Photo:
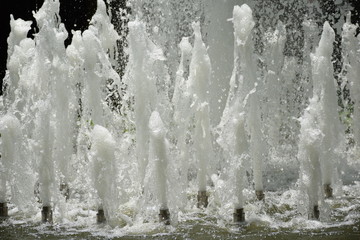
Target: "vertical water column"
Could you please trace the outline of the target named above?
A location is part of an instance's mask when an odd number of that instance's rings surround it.
[[[160,221],[165,223],[165,225],[170,225],[170,215],[168,207],[167,191],[168,165],[168,143],[165,137],[166,130],[162,121],[160,115],[157,111],[153,111],[151,115],[149,120],[150,140],[150,152],[149,157],[151,162],[152,160],[154,164],[154,176],[156,180],[155,182],[157,191],[157,194],[160,205],[159,217]]]
[[[211,75],[211,65],[209,56],[208,56],[206,47],[202,40],[200,29],[200,23],[195,21],[192,25],[194,31],[195,37],[194,45],[192,51],[192,56],[190,64],[189,86],[189,90],[192,95],[193,102],[192,104],[195,114],[194,118],[195,124],[195,128],[193,136],[194,143],[195,155],[198,165],[198,171],[197,175],[198,185],[198,207],[207,207],[208,201],[206,182],[207,171],[213,157],[213,152],[210,127],[208,94]]]
[[[9,113],[0,118],[0,122],[1,146],[0,151],[2,155],[0,159],[4,168],[5,172],[1,173],[1,177],[6,177],[11,190],[11,201],[18,209],[23,210],[27,207],[32,205],[34,200],[33,193],[33,187],[35,181],[32,170],[29,164],[29,160],[28,156],[24,154],[24,139],[22,134],[20,121],[14,116]],[[5,195],[1,195],[0,202],[2,202]],[[0,192],[4,193],[1,189]]]
[[[52,222],[52,204],[54,195],[55,183],[55,174],[53,154],[54,140],[54,127],[52,123],[54,100],[52,94],[55,88],[54,83],[56,80],[57,76],[52,74],[57,69],[60,55],[64,50],[63,41],[66,38],[65,27],[59,23],[59,1],[48,1],[44,2],[43,6],[34,15],[39,28],[39,32],[35,39],[36,45],[35,60],[36,68],[35,76],[39,82],[41,91],[36,106],[38,110],[36,115],[35,130],[35,138],[37,141],[37,150],[39,182],[40,198],[42,202],[42,222]],[[54,46],[60,49],[52,48],[52,43],[58,43]]]
[[[249,147],[248,138],[248,134],[246,130],[245,123],[246,121],[244,112],[239,113],[234,119],[235,133],[235,138],[234,161],[232,165],[235,169],[235,184],[234,182],[235,190],[235,197],[234,208],[235,210],[233,216],[235,223],[243,222],[245,221],[244,202],[244,197],[243,192],[246,173],[245,168],[245,163],[248,159],[248,153]]]
[[[31,87],[27,87],[27,80],[33,56],[34,56],[35,42],[31,39],[26,38],[26,34],[30,29],[31,21],[25,21],[21,19],[14,19],[11,14],[10,21],[11,31],[7,41],[8,43],[8,58],[7,65],[8,73],[4,79],[6,86],[6,91],[4,94],[4,108],[6,115],[2,116],[0,126],[2,133],[2,153],[3,161],[10,161],[11,163],[8,169],[0,174],[2,177],[6,177],[6,172],[10,175],[8,181],[11,191],[11,201],[21,210],[32,204],[33,199],[33,189],[35,178],[31,164],[27,164],[33,159],[27,153],[29,145],[23,136],[30,136],[34,128],[26,128],[33,125],[34,118],[32,114],[27,115],[25,112],[31,112],[35,111],[25,106],[29,99],[26,93],[30,92]],[[31,96],[34,100],[37,96]],[[4,205],[4,212],[7,208]]]
[[[179,45],[181,52],[180,64],[176,73],[174,92],[172,100],[173,107],[174,111],[173,116],[173,120],[175,124],[175,128],[174,130],[176,142],[176,148],[178,155],[178,159],[177,163],[179,167],[178,168],[181,184],[182,189],[186,189],[188,184],[189,154],[189,145],[187,142],[187,136],[189,128],[191,114],[189,110],[190,109],[191,99],[189,92],[188,93],[187,77],[189,69],[189,63],[191,56],[192,47],[189,41],[188,37],[183,37]],[[185,193],[181,197],[186,200]],[[182,201],[183,205],[187,201]]]
[[[96,30],[97,36],[103,49],[105,54],[109,54],[107,59],[104,55],[106,62],[105,60],[104,65],[109,65],[109,61],[114,64],[117,47],[116,41],[120,39],[120,36],[114,28],[114,26],[111,22],[110,18],[107,12],[107,8],[104,0],[97,0],[97,9],[90,22],[89,29],[95,28]],[[112,77],[116,84],[119,84],[118,79],[119,81],[119,76],[115,76],[117,75],[115,70],[111,68],[106,69],[108,75]]]
[[[87,163],[86,159],[91,142],[89,141],[91,133],[95,125],[104,126],[110,129],[112,117],[111,107],[114,102],[105,102],[110,95],[120,88],[120,78],[113,67],[113,61],[115,56],[114,52],[116,49],[116,41],[120,38],[110,21],[110,19],[106,12],[106,7],[103,0],[97,0],[97,9],[90,21],[88,29],[83,32],[81,36],[79,32],[74,34],[73,40],[72,44],[67,48],[72,50],[68,51],[71,61],[76,66],[71,66],[73,73],[78,74],[81,79],[76,81],[76,87],[80,89],[81,93],[81,107],[78,111],[82,110],[80,115],[82,124],[79,130],[78,141],[79,148],[78,159],[86,158],[82,161],[79,161],[79,167],[86,167]],[[100,214],[104,213],[109,218],[113,212],[107,205],[106,209],[99,209]],[[112,219],[107,219],[108,223]],[[111,89],[115,91],[110,93]],[[91,184],[90,180],[87,184]]]
[[[105,125],[106,118],[104,117],[105,99],[104,94],[106,91],[106,85],[108,80],[113,80],[114,84],[120,85],[120,80],[118,75],[112,67],[112,61],[116,47],[116,41],[119,37],[110,21],[109,17],[107,16],[105,4],[103,0],[97,0],[97,9],[90,22],[89,28],[82,33],[82,40],[83,48],[80,52],[83,59],[84,75],[84,107],[86,120],[92,123],[88,125],[100,124],[98,125]]]
[[[74,95],[71,79],[69,76],[69,65],[68,65],[64,42],[68,35],[64,25],[60,24],[54,35],[55,37],[52,42],[54,56],[52,65],[53,77],[53,86],[51,90],[51,100],[54,110],[56,120],[54,126],[54,153],[53,151],[54,160],[59,170],[60,185],[60,189],[67,200],[69,197],[69,190],[68,185],[70,176],[69,167],[72,154],[73,144],[72,139],[75,116],[75,113],[72,108],[74,101]]]
[[[147,48],[148,41],[145,24],[138,20],[128,22],[129,32],[128,38],[129,44],[129,61],[126,76],[124,76],[129,78],[127,83],[129,87],[129,91],[131,91],[134,97],[134,118],[136,130],[136,152],[138,163],[140,185],[143,189],[146,167],[148,162],[149,144],[149,135],[148,122],[151,113],[151,109],[154,104],[156,93],[155,85],[148,76],[147,62],[149,58]]]
[[[298,158],[300,162],[300,176],[301,182],[307,195],[307,204],[308,208],[307,211],[309,219],[319,219],[320,217],[319,202],[323,199],[321,193],[321,171],[320,162],[321,146],[324,135],[321,130],[319,121],[321,108],[318,95],[314,95],[310,100],[309,106],[305,110],[303,115],[300,119],[300,124],[301,126],[299,138],[299,145]]]
[[[115,162],[115,154],[116,142],[109,131],[105,128],[99,125],[95,125],[92,133],[91,140],[92,144],[91,148],[92,154],[91,160],[92,170],[91,178],[99,199],[97,218],[97,223],[103,223],[107,221],[111,221],[114,217],[117,204],[116,198],[117,194],[116,185],[117,172]]]
[[[114,66],[117,65],[116,60],[117,42],[120,38],[119,34],[116,31],[113,24],[111,23],[110,18],[107,13],[107,9],[104,0],[97,0],[97,9],[90,22],[89,29],[96,36],[96,40],[97,44],[88,47],[85,42],[85,46],[89,49],[93,48],[97,54],[97,60],[96,65],[97,71],[97,76],[102,85],[100,86],[102,87],[101,92],[105,92],[109,95],[114,94],[115,89],[120,89],[121,85],[120,78],[119,74],[115,71]],[[109,103],[113,105],[113,102]]]
[[[158,74],[155,68],[157,66],[156,62],[165,60],[161,49],[156,46],[149,38],[147,35],[145,23],[137,19],[128,23],[129,33],[128,37],[129,45],[129,60],[126,73],[124,77],[125,81],[129,88],[129,92],[133,95],[134,109],[134,119],[136,131],[136,153],[138,162],[139,176],[138,180],[142,189],[144,186],[144,180],[146,172],[146,167],[148,163],[149,147],[149,121],[151,113],[155,109],[155,105],[160,108],[160,104],[157,105],[158,97],[162,97],[157,91],[157,86],[165,86],[164,82],[157,82],[157,80],[166,81],[155,74]]]
[[[233,69],[229,84],[229,90],[226,103],[221,120],[217,128],[219,135],[217,141],[224,151],[224,153],[229,159],[229,172],[231,173],[230,184],[233,185],[234,192],[233,201],[234,208],[233,219],[235,223],[245,222],[244,201],[243,190],[244,186],[245,166],[249,160],[249,133],[247,127],[246,116],[246,107],[249,95],[254,93],[253,87],[249,82],[244,80],[243,71],[241,63],[242,55],[242,51],[239,44],[243,44],[245,39],[243,34],[250,31],[253,26],[242,19],[242,9],[238,6],[234,6],[233,11],[234,39],[234,56]]]
[[[35,57],[35,41],[30,38],[26,38],[26,34],[30,29],[31,21],[24,21],[20,19],[14,20],[12,16],[10,21],[11,31],[8,40],[8,52],[7,69],[8,73],[4,79],[4,83],[7,87],[4,93],[4,106],[7,113],[12,113],[18,118],[21,123],[21,127],[23,136],[32,137],[34,129],[34,117],[36,109],[28,107],[35,104],[41,94],[42,90],[40,86],[41,84],[36,77],[36,70],[34,69],[36,64],[34,57]],[[29,145],[24,142],[24,150],[29,150]]]
[[[183,37],[179,45],[181,52],[181,56],[179,66],[176,75],[175,83],[174,92],[172,100],[174,110],[173,119],[176,125],[175,134],[177,137],[178,147],[181,155],[183,153],[184,147],[186,132],[190,115],[189,111],[191,100],[188,89],[188,82],[186,76],[188,73],[189,62],[191,57],[192,46],[191,45],[188,37]]]
[[[52,158],[53,150],[53,130],[50,123],[51,107],[47,98],[46,100],[38,102],[38,112],[36,118],[35,128],[37,133],[35,136],[37,140],[38,152],[37,150],[38,160],[38,169],[39,183],[40,199],[42,203],[42,222],[53,222],[52,211],[52,204],[55,186],[55,178],[54,163]]]
[[[235,61],[239,64],[239,81],[242,82],[242,98],[248,97],[246,107],[246,112],[247,120],[246,124],[250,135],[250,154],[252,161],[254,180],[256,197],[260,200],[264,199],[262,176],[263,166],[264,150],[265,146],[263,141],[262,132],[261,112],[260,111],[259,85],[257,81],[256,72],[256,65],[253,58],[254,54],[254,45],[252,39],[252,30],[255,25],[252,15],[252,11],[248,5],[244,4],[240,7],[235,5],[233,12],[233,20],[235,32],[235,51],[238,51]]]
[[[87,109],[84,95],[85,93],[85,81],[88,81],[85,77],[83,51],[84,53],[84,45],[82,36],[80,31],[74,31],[71,44],[66,47],[66,55],[68,67],[68,72],[67,81],[70,85],[68,90],[73,92],[74,95],[72,101],[70,99],[69,104],[73,103],[73,106],[69,105],[71,114],[74,122],[72,136],[67,141],[71,142],[74,149],[73,152],[73,162],[71,170],[77,170],[79,174],[71,174],[69,181],[75,183],[79,181],[84,188],[89,189],[91,184],[86,174],[88,165],[88,161],[89,137],[88,122],[90,118]]]
[[[336,89],[335,88],[336,84],[333,75],[333,68],[331,58],[333,47],[333,42],[335,39],[335,34],[328,22],[325,22],[319,44],[314,54],[311,55],[312,65],[313,93],[309,105],[305,110],[303,115],[300,119],[301,129],[299,139],[299,151],[298,156],[301,166],[301,170],[300,174],[302,182],[307,191],[309,218],[316,219],[320,218],[319,204],[322,203],[324,192],[326,197],[332,197],[332,186],[337,169],[337,163],[341,157],[339,153],[343,144],[343,131],[339,118]]]
[[[1,152],[0,162],[0,220],[8,217],[7,196],[7,184],[14,190],[22,186],[16,186],[20,183],[23,184],[15,177],[19,177],[18,172],[23,166],[17,166],[20,162],[20,147],[21,141],[20,134],[20,124],[18,120],[14,117],[9,115],[5,115],[0,118],[0,132],[1,140],[0,145],[0,154]],[[18,191],[12,191],[12,198],[15,198],[14,194]]]
[[[84,109],[86,113],[87,121],[89,121],[89,125],[96,124],[103,125],[104,121],[103,102],[101,94],[104,87],[104,83],[99,76],[101,73],[101,66],[98,58],[99,54],[98,54],[101,49],[100,41],[98,39],[95,32],[91,30],[85,30],[82,35],[84,47],[83,55],[85,75],[84,76],[85,79],[84,84],[85,85],[84,92]]]
[[[332,197],[332,191],[335,181],[337,173],[337,168],[338,162],[342,159],[340,154],[344,148],[344,130],[339,117],[338,98],[336,88],[337,84],[334,78],[334,71],[332,62],[333,44],[335,40],[335,35],[334,31],[330,26],[328,22],[324,22],[323,30],[319,44],[315,52],[312,56],[312,74],[314,87],[313,94],[318,96],[321,103],[320,116],[320,128],[324,136],[321,147],[322,147],[323,151],[321,151],[320,159],[322,171],[322,182],[324,186],[325,197]]]
[[[4,219],[8,218],[7,196],[7,188],[8,170],[7,165],[8,165],[6,160],[4,160],[4,152],[3,141],[2,130],[0,130],[0,135],[1,133],[0,140],[0,151],[1,155],[0,156],[0,174],[1,172],[0,179],[0,222]],[[3,123],[0,124],[3,126]]]

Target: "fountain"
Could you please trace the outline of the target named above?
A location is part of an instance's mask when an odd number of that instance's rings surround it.
[[[157,195],[159,199],[160,205],[160,211],[159,215],[160,221],[165,223],[166,225],[170,225],[170,215],[168,207],[167,190],[167,183],[168,161],[168,151],[167,149],[169,144],[165,138],[166,131],[165,130],[164,125],[158,112],[154,111],[151,115],[149,120],[150,138],[150,158],[153,162],[155,174],[154,174],[156,179],[155,184],[157,187]]]
[[[7,184],[19,184],[18,179],[14,176],[18,177],[16,166],[19,162],[20,158],[19,153],[19,146],[21,138],[20,139],[21,134],[19,130],[20,124],[16,117],[10,116],[5,116],[0,120],[1,126],[1,136],[3,140],[2,143],[3,149],[1,157],[2,159],[1,169],[2,169],[1,173],[0,204],[0,219],[8,218],[7,195]],[[12,193],[17,194],[15,190],[17,186],[13,186]]]
[[[249,157],[247,153],[249,148],[249,144],[247,138],[247,133],[245,129],[245,123],[244,114],[245,113],[241,112],[238,117],[234,119],[235,131],[236,135],[235,136],[235,142],[236,142],[234,151],[237,157],[233,159],[236,161],[232,164],[237,167],[235,167],[234,179],[235,179],[234,185],[236,189],[235,191],[237,196],[237,200],[234,205],[235,210],[234,217],[234,222],[245,222],[244,201],[243,191],[244,187],[245,167],[244,161],[248,160]]]
[[[358,160],[359,125],[356,119],[359,115],[359,37],[355,36],[357,26],[351,23],[349,14],[342,30],[342,67],[334,67],[333,57],[338,51],[334,46],[340,25],[325,21],[315,18],[316,3],[297,3],[310,7],[297,24],[302,27],[301,36],[296,38],[286,18],[270,13],[268,23],[264,22],[265,12],[259,12],[257,3],[246,1],[241,6],[226,0],[221,8],[210,8],[218,3],[202,1],[193,4],[189,1],[127,1],[132,11],[126,15],[122,32],[116,32],[113,23],[117,16],[109,16],[107,6],[103,0],[97,0],[97,10],[85,31],[72,31],[72,41],[65,47],[68,34],[59,16],[60,0],[45,0],[43,6],[34,14],[39,30],[32,40],[26,36],[32,22],[10,18],[11,33],[8,39],[8,61],[4,92],[0,106],[0,217],[4,225],[20,220],[26,223],[48,223],[93,232],[123,236],[168,231],[186,231],[194,226],[208,226],[242,234],[257,230],[285,228],[294,231],[339,226],[355,226],[359,223],[358,210],[360,167]],[[127,38],[124,54],[118,54],[117,41]],[[123,74],[116,72],[116,64],[124,64]],[[216,29],[222,24],[221,32],[229,35],[217,34]],[[185,12],[178,12],[177,7],[184,7]],[[295,48],[304,48],[300,55]]]
[[[189,126],[191,118],[191,114],[189,110],[191,103],[191,98],[188,89],[187,79],[189,67],[191,56],[192,47],[189,41],[189,37],[183,37],[179,45],[181,52],[180,62],[178,69],[176,73],[175,86],[174,92],[172,100],[173,107],[173,111],[174,133],[176,141],[175,145],[176,153],[178,156],[178,160],[179,164],[176,166],[179,170],[180,182],[182,185],[182,189],[186,189],[188,185],[188,180],[189,168],[190,162],[188,161],[190,153],[189,148],[188,138]],[[187,197],[184,193],[179,196],[185,202]]]
[[[333,191],[332,187],[335,183],[334,176],[337,177],[338,162],[343,158],[339,153],[344,152],[344,142],[344,131],[338,115],[337,102],[336,84],[333,78],[333,67],[331,61],[331,57],[333,46],[333,42],[335,38],[335,34],[328,22],[325,22],[319,45],[312,57],[312,61],[313,95],[301,121],[301,133],[299,143],[299,159],[304,165],[309,164],[311,166],[304,166],[305,175],[310,179],[308,183],[308,194],[310,205],[314,212],[310,214],[313,218],[319,218],[318,205],[322,191],[317,186],[322,182],[324,194],[328,198],[333,197]]]
[[[115,202],[117,194],[116,186],[114,182],[117,172],[115,162],[115,149],[116,143],[110,132],[105,128],[99,125],[95,125],[92,134],[92,144],[91,148],[92,152],[92,160],[91,164],[92,172],[91,177],[93,181],[94,189],[96,190],[99,200],[97,218],[97,223],[103,223],[112,219],[115,213],[116,206]]]
[[[202,40],[200,29],[200,23],[197,22],[192,25],[195,35],[194,46],[192,50],[192,56],[189,68],[189,92],[193,99],[192,106],[194,112],[194,118],[195,126],[193,140],[194,141],[195,157],[198,162],[198,171],[197,175],[198,181],[198,197],[197,195],[198,202],[197,207],[207,207],[208,203],[207,189],[206,184],[207,166],[212,157],[212,144],[209,117],[208,90],[208,86],[211,74],[211,63],[206,51],[206,47]]]
[[[265,146],[263,141],[261,113],[260,112],[260,97],[259,99],[261,85],[258,81],[256,74],[256,66],[253,57],[253,53],[252,30],[255,24],[252,15],[252,11],[248,5],[245,4],[240,7],[235,5],[232,19],[234,26],[234,67],[230,82],[230,87],[227,101],[220,126],[221,131],[224,131],[225,126],[229,119],[229,114],[245,114],[246,118],[246,123],[242,123],[242,128],[246,128],[245,132],[243,131],[241,138],[249,138],[248,148],[244,152],[248,151],[251,158],[252,167],[254,179],[255,193],[259,201],[263,200],[264,196],[262,174],[263,159],[265,156]],[[235,144],[235,153],[239,150]],[[234,139],[229,140],[234,142]],[[241,141],[236,139],[236,142]],[[241,140],[246,142],[248,140]],[[240,152],[239,155],[243,154]]]
[[[129,63],[126,74],[126,83],[129,88],[129,92],[134,99],[134,111],[133,115],[136,129],[142,129],[136,132],[136,150],[139,172],[140,183],[143,189],[143,183],[146,172],[146,167],[148,163],[149,145],[149,128],[148,123],[151,113],[156,107],[163,117],[167,117],[170,107],[169,105],[170,101],[166,93],[163,93],[167,88],[168,77],[166,73],[165,65],[162,64],[165,58],[161,49],[147,36],[145,23],[137,20],[128,23],[129,31],[129,48],[130,54],[129,59]]]

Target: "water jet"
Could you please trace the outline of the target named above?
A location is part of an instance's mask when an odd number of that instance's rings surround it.
[[[195,127],[193,135],[194,147],[195,151],[194,156],[197,161],[198,201],[198,207],[207,207],[208,202],[207,198],[206,189],[208,170],[208,166],[214,155],[213,151],[210,121],[210,114],[208,90],[211,78],[211,64],[205,44],[203,41],[200,26],[200,22],[194,22],[192,26],[195,36],[194,45],[192,49],[192,55],[189,68],[189,90],[192,97],[192,106],[194,114],[194,121]]]
[[[170,224],[170,213],[168,209],[168,166],[169,162],[168,151],[168,143],[166,137],[165,139],[166,131],[164,125],[160,116],[159,112],[155,111],[151,115],[149,120],[150,140],[150,154],[149,152],[150,159],[154,165],[154,173],[156,181],[155,182],[157,189],[158,200],[160,204],[160,211],[159,216],[160,222],[164,222],[166,226]]]
[[[98,199],[98,205],[97,222],[102,223],[106,221],[106,220],[111,221],[111,220],[115,214],[116,204],[117,189],[115,185],[116,174],[117,170],[115,162],[115,141],[111,133],[106,128],[99,125],[95,125],[92,131],[92,144],[91,148],[92,154],[92,181],[93,187],[96,192]]]

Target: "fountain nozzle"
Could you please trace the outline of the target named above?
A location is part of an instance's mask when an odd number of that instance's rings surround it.
[[[257,198],[259,201],[264,200],[265,196],[264,192],[262,191],[264,190],[256,190],[255,193],[257,197]]]
[[[330,184],[324,184],[323,188],[324,186],[324,190],[325,196],[327,198],[332,198],[333,196],[333,190]]]
[[[162,222],[166,225],[170,225],[170,213],[168,209],[160,209],[159,218],[160,222]]]
[[[245,222],[245,213],[243,208],[237,208],[233,214],[233,218],[235,223],[240,223]]]
[[[97,216],[97,223],[100,224],[104,223],[106,222],[105,213],[104,215],[104,210],[102,209],[98,209],[98,212],[96,216]]]
[[[198,200],[197,205],[198,208],[203,208],[201,207],[206,208],[208,205],[208,199],[207,192],[205,191],[198,191],[197,200]]]
[[[51,208],[51,206],[43,206],[41,213],[42,215],[42,222],[45,223],[52,223],[53,221],[53,212]]]
[[[314,205],[313,208],[312,212],[309,214],[309,219],[318,220],[320,219],[320,213],[318,205]]]

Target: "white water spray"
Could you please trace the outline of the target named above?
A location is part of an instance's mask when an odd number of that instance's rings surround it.
[[[34,197],[30,197],[33,191],[32,188],[28,188],[28,184],[34,183],[34,177],[30,173],[30,169],[29,158],[23,154],[21,146],[23,140],[21,132],[21,126],[19,121],[16,117],[9,115],[0,116],[0,130],[1,140],[0,147],[1,151],[0,164],[1,168],[0,187],[0,203],[6,203],[8,199],[7,186],[9,186],[11,190],[11,202],[15,203],[20,209],[24,209],[32,204]]]
[[[134,117],[136,132],[136,152],[138,160],[138,168],[141,187],[143,183],[148,162],[149,144],[149,135],[148,122],[152,111],[155,110],[155,106],[158,108],[161,115],[166,116],[166,111],[170,111],[170,109],[166,102],[169,102],[165,93],[161,94],[166,88],[168,78],[164,73],[164,66],[161,62],[165,60],[162,50],[153,43],[147,36],[145,24],[138,20],[129,22],[129,49],[130,53],[127,74],[125,78],[130,91],[134,98]]]
[[[214,156],[213,155],[211,132],[210,128],[209,109],[208,95],[211,72],[211,64],[205,45],[202,40],[199,21],[192,24],[195,36],[195,40],[192,52],[192,56],[190,64],[189,86],[189,90],[192,95],[193,100],[192,104],[192,108],[194,108],[195,114],[195,127],[193,139],[194,141],[195,157],[198,163],[198,192],[206,192],[206,178],[209,164]]]
[[[260,85],[258,82],[256,75],[256,66],[253,57],[253,52],[254,48],[252,38],[252,30],[255,25],[252,15],[252,11],[248,5],[245,4],[240,7],[238,6],[234,6],[233,19],[235,35],[235,60],[239,67],[234,67],[232,79],[230,84],[230,88],[239,88],[240,102],[246,103],[245,109],[247,116],[246,126],[250,135],[250,153],[252,164],[255,188],[259,199],[263,199],[263,179],[262,181],[263,162],[265,155],[265,147],[262,134],[262,125],[260,107]],[[244,100],[248,97],[247,101]],[[239,81],[237,83],[233,81]]]
[[[301,178],[308,191],[310,218],[319,218],[318,206],[323,198],[323,190],[327,197],[332,197],[332,193],[333,185],[336,183],[334,177],[337,176],[337,169],[338,163],[342,156],[337,153],[344,151],[340,149],[343,147],[344,136],[344,132],[341,125],[339,115],[337,108],[337,94],[335,88],[336,84],[333,75],[333,67],[331,61],[331,56],[333,49],[333,42],[336,38],[333,30],[327,22],[325,22],[319,45],[312,57],[312,63],[313,95],[308,106],[300,120],[301,125],[301,129],[299,145],[299,158],[302,166]],[[324,191],[321,187],[324,186]]]
[[[168,176],[169,172],[168,167],[169,158],[168,153],[169,144],[165,138],[166,130],[160,116],[158,112],[154,111],[151,115],[149,120],[150,140],[150,152],[149,156],[155,171],[152,175],[156,179],[155,183],[157,190],[157,196],[160,206],[160,210],[168,210],[168,199],[167,195],[168,189]]]
[[[122,234],[154,231],[154,212],[160,208],[161,221],[171,212],[173,222],[192,224],[216,211],[216,225],[226,226],[235,207],[234,222],[244,221],[242,214],[247,211],[249,224],[243,227],[261,226],[308,226],[312,224],[298,214],[293,198],[303,195],[307,202],[308,212],[316,217],[319,206],[323,214],[326,201],[338,202],[338,197],[324,201],[323,183],[337,187],[338,164],[345,150],[341,148],[343,130],[339,123],[336,91],[331,60],[333,35],[329,26],[324,27],[324,36],[311,62],[309,54],[316,39],[315,27],[308,21],[304,22],[305,42],[302,62],[295,56],[284,56],[290,52],[285,36],[291,34],[289,21],[276,27],[271,17],[273,29],[264,34],[263,29],[256,23],[259,12],[252,11],[247,4],[233,8],[234,46],[234,58],[233,73],[230,80],[228,97],[221,121],[216,130],[209,123],[217,121],[219,109],[213,107],[223,105],[221,97],[226,96],[228,87],[215,89],[229,80],[223,68],[233,57],[215,59],[223,49],[231,49],[233,45],[225,43],[233,39],[220,34],[232,27],[230,22],[214,24],[219,13],[224,20],[233,1],[223,2],[224,6],[213,11],[208,17],[202,7],[221,6],[210,1],[197,4],[195,12],[162,9],[171,6],[190,6],[191,2],[158,1],[129,1],[133,11],[127,16],[131,21],[124,28],[129,27],[127,38],[129,45],[125,53],[130,58],[120,60],[127,64],[125,74],[121,79],[114,69],[115,44],[118,37],[107,15],[104,1],[98,1],[98,9],[87,30],[73,32],[72,43],[65,49],[63,42],[67,34],[58,16],[58,1],[47,1],[36,15],[40,30],[33,40],[25,38],[29,23],[12,20],[12,34],[9,40],[9,55],[4,111],[4,116],[15,116],[18,120],[20,139],[3,135],[1,153],[16,152],[10,142],[20,141],[22,157],[14,156],[21,165],[29,165],[31,169],[19,169],[10,164],[0,170],[11,172],[13,168],[20,175],[26,171],[34,178],[39,177],[40,196],[43,206],[57,206],[54,212],[55,220],[93,227],[94,209],[104,210],[108,223]],[[350,27],[348,33],[344,31],[344,53],[348,52],[346,75],[353,99],[357,102],[357,59],[358,39],[354,38],[354,29]],[[16,190],[7,188],[6,199],[11,199],[9,218],[20,216],[16,209],[22,197],[32,200],[34,180],[24,181],[24,196],[16,195]],[[247,183],[252,171],[259,199],[273,177],[274,192],[269,191],[265,204],[252,201],[253,183]],[[71,189],[69,200],[65,202],[59,193],[60,181],[68,182]],[[350,156],[342,165],[353,168],[350,175],[357,180],[358,162]],[[210,195],[208,210],[195,209],[194,185],[199,192],[200,206],[206,206]],[[200,20],[193,25],[194,36],[180,38],[191,35],[191,24],[178,26],[177,21],[183,17],[187,23]],[[276,168],[263,168],[267,150],[267,143],[272,147],[266,167],[274,163]],[[217,142],[223,149],[213,151],[212,133],[218,134]],[[120,100],[111,98],[116,85],[121,89]],[[227,46],[216,46],[213,36],[227,41],[219,43]],[[298,188],[295,184],[299,173],[303,188]],[[213,26],[227,26],[221,29],[207,27],[209,19]],[[298,123],[298,115],[309,104]],[[23,181],[16,176],[8,181]],[[340,204],[357,201],[346,199]],[[21,207],[27,213],[31,212],[27,207]],[[154,12],[167,14],[158,17]],[[350,212],[346,224],[352,220]],[[177,57],[177,45],[181,51]],[[344,186],[345,190],[354,186]],[[116,104],[118,109],[111,111]],[[301,125],[299,139],[297,134]],[[39,207],[35,201],[32,206]]]
[[[179,47],[181,51],[181,55],[180,62],[176,75],[175,85],[173,97],[172,102],[174,109],[173,117],[174,125],[174,130],[176,142],[176,146],[178,155],[178,159],[176,162],[177,169],[179,173],[182,188],[186,188],[188,185],[188,174],[190,162],[190,145],[188,142],[189,126],[192,114],[190,110],[191,98],[190,94],[188,90],[188,81],[187,77],[189,70],[189,64],[191,56],[192,47],[189,41],[188,37],[184,37],[180,42]],[[185,194],[180,195],[185,201],[186,197]]]
[[[98,209],[103,210],[107,221],[110,222],[113,220],[116,215],[116,210],[118,205],[116,180],[117,178],[117,170],[115,162],[116,161],[115,154],[116,143],[110,132],[105,128],[99,125],[95,125],[92,134],[91,142],[92,142],[91,150],[92,152],[91,167],[92,171],[91,178],[99,200],[99,204]]]
[[[339,153],[344,152],[344,135],[345,131],[340,121],[338,106],[338,99],[336,89],[337,84],[334,78],[334,72],[331,57],[333,50],[333,43],[335,39],[335,34],[328,22],[325,22],[319,45],[314,55],[312,55],[312,61],[313,69],[312,73],[314,86],[313,95],[315,95],[319,98],[320,104],[319,114],[320,128],[324,136],[320,158],[322,170],[322,181],[324,185],[332,185],[336,183],[337,167],[342,157]]]

